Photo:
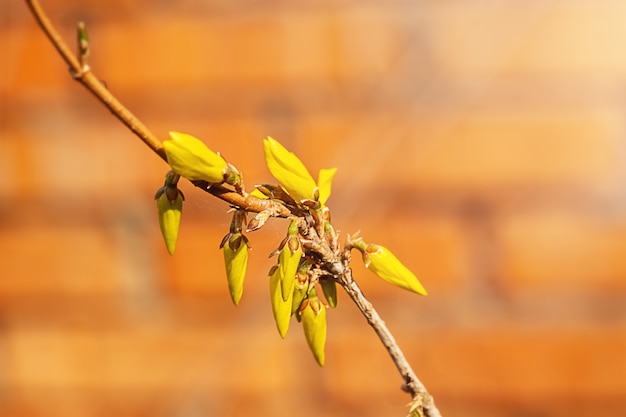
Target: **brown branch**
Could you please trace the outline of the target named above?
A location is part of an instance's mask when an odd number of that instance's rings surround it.
[[[392,334],[374,307],[367,299],[358,285],[352,276],[352,271],[349,266],[350,258],[350,247],[345,247],[343,255],[343,264],[334,263],[334,269],[338,270],[340,278],[339,282],[344,289],[362,313],[370,326],[374,329],[380,340],[387,350],[404,381],[402,389],[410,394],[413,399],[411,407],[419,412],[423,411],[423,415],[429,417],[441,417],[440,413],[435,405],[432,397],[428,392],[423,384],[417,377]]]
[[[34,17],[42,30],[66,63],[73,78],[79,82],[88,90],[104,105],[125,125],[156,154],[162,159],[167,162],[161,141],[114,96],[94,74],[86,63],[75,56],[52,24],[37,0],[25,0]],[[236,192],[220,185],[213,185],[208,188],[206,183],[199,182],[194,184],[209,193],[231,204],[247,211],[258,212],[269,209],[275,217],[287,217],[292,213],[288,208],[273,201],[260,199],[255,197]]]
[[[92,72],[87,64],[82,65],[63,40],[50,21],[39,4],[37,0],[26,0],[26,2],[39,25],[68,66],[72,76],[84,86],[124,124],[158,155],[166,162],[166,158],[161,141],[123,105],[114,97]]]
[[[327,264],[329,270],[357,306],[375,332],[386,349],[404,381],[402,389],[410,394],[413,400],[410,405],[411,411],[417,412],[419,416],[432,417],[442,417],[432,397],[418,378],[403,353],[392,334],[374,307],[367,299],[352,276],[352,271],[349,266],[351,259],[351,245],[347,242],[340,256],[332,250],[326,241],[318,238],[314,229],[310,229],[306,232],[313,242],[315,250]]]
[[[346,245],[343,254],[339,252],[335,234],[330,243],[319,235],[315,226],[320,226],[319,221],[309,218],[301,230],[303,236],[309,239],[310,248],[321,258],[327,270],[344,289],[364,316],[387,350],[404,381],[402,389],[411,395],[413,400],[410,405],[411,416],[441,417],[432,398],[415,374],[393,336],[373,306],[366,298],[352,276],[350,265],[350,244]],[[49,20],[37,0],[25,0],[33,15],[41,28],[68,66],[72,76],[86,88],[155,153],[162,159],[167,162],[165,153],[161,141],[123,105],[119,102],[93,73],[85,61],[89,46],[79,43],[79,59],[72,53]],[[293,214],[305,217],[298,209],[292,209],[274,200],[257,198],[239,190],[232,190],[220,185],[210,185],[202,181],[194,181],[194,185],[215,196],[246,211],[264,213],[276,217],[287,217]],[[79,24],[79,30],[84,30],[83,26]]]

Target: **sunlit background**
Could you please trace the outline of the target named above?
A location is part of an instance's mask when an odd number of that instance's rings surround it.
[[[326,166],[339,168],[330,202],[334,224],[344,235],[360,229],[366,240],[388,246],[418,275],[430,296],[419,297],[379,281],[354,258],[355,274],[446,417],[626,416],[626,2],[611,0],[484,1],[284,1],[40,0],[65,38],[74,46],[76,21],[85,21],[91,38],[90,65],[99,79],[163,140],[170,129],[192,133],[243,171],[247,185],[273,181],[263,164],[261,140],[270,134],[299,155],[313,173]],[[22,0],[3,0],[0,11],[0,414],[8,416],[362,416],[403,416],[410,397],[400,390],[402,380],[375,335],[345,293],[328,316],[327,365],[319,369],[307,348],[299,324],[294,321],[285,341],[276,332],[269,303],[267,270],[275,262],[266,257],[284,236],[286,223],[277,219],[249,237],[253,246],[243,302],[235,309],[228,294],[219,244],[229,225],[228,205],[184,183],[186,201],[177,253],[170,258],[161,240],[153,197],[168,167],[69,76],[66,66],[37,27]]]

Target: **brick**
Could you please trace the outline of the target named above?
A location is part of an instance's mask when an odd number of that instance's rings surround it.
[[[575,4],[564,2],[553,3],[548,7],[525,7],[507,4],[496,7],[478,2],[450,4],[435,8],[429,16],[428,25],[435,63],[440,71],[453,75],[495,75],[534,76],[538,75],[567,76],[589,76],[620,77],[626,70],[626,59],[619,54],[615,54],[615,40],[626,35],[620,18],[626,12],[623,3],[604,1],[596,3],[579,2]]]
[[[172,296],[211,296],[230,304],[224,264],[223,255],[219,247],[222,238],[228,232],[230,217],[226,212],[227,208],[224,204],[223,210],[213,222],[197,219],[185,220],[184,213],[175,255],[162,260],[166,271],[163,276],[164,284]],[[287,226],[284,220],[271,220],[263,229],[248,235],[252,249],[249,254],[248,266],[242,302],[255,299],[256,296],[269,297],[269,283],[267,274],[271,266],[276,263],[276,258],[268,259],[268,255],[277,247],[285,235]],[[162,249],[164,257],[166,252]]]
[[[0,93],[11,93],[18,92],[35,96],[40,96],[44,94],[57,94],[68,85],[73,82],[69,76],[65,65],[48,40],[35,24],[31,18],[24,20],[24,27],[0,27],[0,35],[7,43],[7,49],[9,53],[6,66],[2,72],[7,75],[0,84]],[[47,62],[46,70],[41,71],[41,62]],[[20,6],[25,8],[25,4]]]
[[[622,163],[620,155],[621,144],[619,115],[613,111],[522,109],[506,107],[498,109],[490,107],[461,112],[456,118],[453,113],[418,113],[416,117],[404,120],[400,127],[391,127],[389,118],[382,113],[370,114],[366,120],[345,118],[341,121],[312,117],[301,125],[299,140],[303,153],[320,166],[339,166],[337,182],[349,183],[353,193],[366,194],[369,186],[387,186],[391,181],[394,185],[427,190],[445,189],[459,191],[497,190],[506,187],[578,187],[601,190],[612,189],[617,186]]]
[[[274,19],[254,19],[243,22],[231,21],[182,20],[174,22],[164,16],[160,19],[143,21],[140,25],[130,27],[124,26],[123,30],[113,25],[101,27],[97,33],[99,45],[99,57],[93,59],[102,62],[101,72],[106,78],[113,79],[120,88],[130,88],[134,86],[175,83],[175,85],[193,85],[230,79],[265,82],[274,81],[281,75],[280,66],[282,61],[281,50],[276,46],[280,44],[282,32]],[[140,68],[150,68],[149,72]],[[129,67],[137,70],[128,71]]]
[[[80,114],[75,107],[52,106],[48,103],[41,103],[33,107],[28,127],[12,130],[3,147],[6,152],[5,157],[12,162],[4,166],[6,174],[14,178],[17,185],[14,191],[19,198],[47,198],[92,199],[119,198],[133,193],[133,189],[142,188],[146,190],[146,198],[151,199],[154,191],[162,184],[162,178],[168,166],[113,118],[99,119],[99,115],[93,113],[86,117],[91,123],[84,124]],[[56,123],[67,123],[71,128],[56,128]],[[94,112],[101,111],[106,117],[106,109],[95,106]],[[93,127],[94,122],[98,128]]]
[[[125,286],[120,276],[116,261],[120,259],[115,247],[106,235],[97,229],[85,227],[68,227],[49,225],[24,226],[13,230],[5,228],[0,237],[0,251],[3,261],[3,275],[5,279],[0,280],[0,298],[9,300],[21,297],[49,297],[68,296],[72,297],[91,296],[110,296],[120,293]]]
[[[12,394],[7,403],[28,403],[32,408],[48,404],[48,410],[78,409],[84,412],[104,412],[112,407],[136,409],[139,415],[148,415],[155,401],[163,408],[179,409],[181,396],[198,395],[195,405],[213,409],[254,411],[279,409],[282,414],[299,407],[299,403],[308,401],[309,395],[320,401],[320,389],[304,395],[293,387],[301,388],[315,382],[316,375],[323,372],[312,360],[301,335],[294,334],[283,342],[273,328],[260,329],[254,314],[250,326],[224,327],[218,323],[210,328],[191,327],[182,323],[164,323],[155,317],[149,322],[110,326],[102,330],[84,329],[68,329],[48,325],[44,328],[31,325],[14,330],[5,336],[3,353],[10,365],[6,372],[10,377],[5,389]],[[242,404],[236,399],[248,397],[257,399]]]
[[[593,188],[614,186],[621,162],[616,153],[620,146],[618,118],[611,112],[589,112],[501,111],[493,110],[489,112],[470,112],[453,125],[442,119],[437,127],[427,122],[425,131],[435,133],[424,141],[407,141],[407,150],[393,154],[406,172],[404,176],[417,186],[464,187],[559,186]]]
[[[217,394],[206,401],[213,407],[230,409],[238,403],[232,399],[249,396],[258,399],[254,404],[257,410],[273,409],[274,399],[279,395],[282,410],[314,399],[315,408],[326,407],[341,416],[342,408],[361,409],[364,395],[371,399],[377,410],[400,410],[406,397],[398,388],[400,380],[386,353],[359,316],[348,319],[339,311],[330,315],[327,367],[320,369],[313,363],[295,324],[287,339],[281,341],[272,329],[261,328],[257,318],[247,322],[248,327],[211,325],[210,329],[173,322],[168,324],[155,317],[150,323],[116,326],[96,331],[32,326],[19,328],[5,334],[3,354],[9,359],[7,371],[13,399],[30,399],[34,404],[49,402],[52,393],[57,400],[50,403],[52,409],[76,403],[76,397],[89,398],[83,408],[105,410],[113,404],[144,408],[148,406],[140,399],[154,397],[169,405],[192,387]],[[626,341],[620,326],[586,326],[553,328],[549,326],[518,327],[497,320],[478,329],[425,329],[418,324],[400,326],[394,320],[388,323],[408,358],[429,390],[440,399],[463,392],[467,397],[487,401],[515,401],[527,407],[538,401],[546,402],[546,407],[568,398],[584,403],[594,398],[624,398],[626,365],[622,354]],[[133,392],[133,396],[122,396],[120,392]],[[300,389],[310,386],[304,397]],[[364,415],[377,415],[372,410]]]
[[[464,231],[461,225],[446,217],[432,217],[406,213],[392,214],[393,206],[384,206],[377,211],[375,207],[373,211],[353,217],[348,213],[342,213],[335,216],[336,226],[347,233],[361,229],[361,235],[367,242],[379,244],[387,247],[416,275],[431,294],[436,297],[462,289],[469,274],[469,255]],[[368,293],[374,294],[378,297],[400,297],[409,301],[417,301],[417,296],[386,283],[364,268],[360,253],[354,250],[352,264],[356,279]],[[341,221],[344,216],[351,217],[348,221]]]
[[[626,341],[620,326],[585,326],[552,328],[548,326],[516,327],[504,323],[500,325],[485,326],[481,329],[464,332],[436,332],[426,337],[427,341],[415,350],[409,345],[409,358],[419,355],[423,363],[422,372],[427,376],[433,390],[447,391],[450,387],[478,397],[543,398],[547,396],[564,397],[623,396],[626,389],[626,362],[622,354]]]
[[[598,213],[582,213],[564,209],[548,209],[509,215],[505,218],[498,230],[498,240],[501,246],[502,275],[506,283],[511,286],[512,291],[541,291],[565,293],[584,293],[609,294],[624,293],[626,289],[626,261],[623,242],[626,238],[626,220],[621,216]]]
[[[579,398],[583,401],[594,396],[621,397],[626,391],[626,363],[622,353],[626,345],[626,340],[620,326],[585,326],[553,328],[549,326],[513,326],[509,323],[492,323],[473,329],[422,329],[415,318],[413,324],[399,326],[397,322],[387,322],[408,359],[421,379],[433,394],[445,396],[455,393],[474,398],[495,399],[518,399],[522,402],[530,402],[534,398]],[[336,331],[329,339],[333,347],[334,377],[341,386],[349,385],[349,381],[360,380],[359,384],[351,389],[367,391],[374,390],[376,383],[390,394],[393,387],[380,383],[381,379],[392,383],[395,372],[385,352],[365,326],[356,323]],[[357,355],[350,347],[356,343],[360,346]],[[363,366],[363,358],[368,358],[367,365]],[[385,376],[377,380],[376,375]]]
[[[322,12],[300,13],[280,11],[270,15],[266,14],[212,18],[209,14],[202,20],[188,16],[173,20],[170,16],[156,14],[132,25],[122,26],[104,23],[92,27],[93,66],[108,79],[115,80],[117,88],[134,88],[138,86],[154,84],[184,86],[226,82],[282,82],[286,81],[379,76],[387,72],[394,53],[394,26],[400,11],[387,11],[381,14],[380,8],[347,8],[335,13]],[[142,72],[141,68],[151,68]]]
[[[626,8],[623,3],[606,1],[599,4],[589,4],[581,3],[574,5],[564,3],[545,15],[528,31],[524,40],[515,52],[506,67],[505,72],[517,74],[529,74],[538,73],[562,76],[568,74],[610,78],[614,77],[621,78],[626,71],[626,59],[619,54],[614,54],[615,40],[626,36],[626,32],[620,18],[626,12]]]

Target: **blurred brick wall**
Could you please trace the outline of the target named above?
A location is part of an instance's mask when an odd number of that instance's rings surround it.
[[[623,416],[626,412],[626,58],[626,3],[608,0],[523,2],[453,1],[333,1],[307,4],[282,1],[42,1],[65,38],[73,41],[75,21],[86,20],[92,43],[91,66],[108,87],[163,139],[169,129],[195,133],[244,171],[248,185],[272,180],[262,163],[261,138],[271,134],[296,152],[312,170],[335,165],[339,170],[330,203],[336,226],[348,234],[360,228],[367,239],[390,246],[420,278],[431,294],[423,299],[385,285],[355,263],[355,273],[446,416]],[[153,197],[167,168],[73,80],[20,1],[8,0],[0,5],[0,257],[0,415],[12,416],[285,416],[401,416],[408,398],[399,388],[401,380],[371,330],[345,295],[330,316],[326,367],[317,368],[296,325],[282,341],[274,328],[267,293],[268,254],[284,232],[279,220],[250,236],[254,248],[242,305],[231,306],[217,245],[228,227],[227,205],[185,185],[187,200],[177,255],[169,258],[160,240]]]

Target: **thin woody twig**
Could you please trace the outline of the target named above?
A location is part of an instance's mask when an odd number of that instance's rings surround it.
[[[413,400],[411,404],[411,411],[416,410],[418,415],[428,417],[442,417],[432,397],[418,378],[403,353],[392,334],[376,310],[366,297],[352,276],[352,271],[349,265],[351,258],[351,247],[349,243],[346,244],[340,258],[330,248],[326,242],[322,240],[315,250],[321,255],[322,259],[330,265],[329,270],[336,276],[339,283],[357,306],[375,332],[386,349],[404,381],[402,389],[410,394]],[[315,236],[311,236],[313,241],[320,242]],[[314,234],[314,231],[309,231],[309,235]]]
[[[113,114],[116,117],[134,133],[157,154],[166,162],[166,158],[161,141],[123,105],[114,97],[93,73],[85,63],[81,66],[82,56],[80,61],[63,40],[39,4],[37,0],[26,0],[26,2],[39,25],[68,66],[72,76],[94,94],[98,100],[102,102]]]
[[[312,248],[326,264],[328,271],[343,288],[356,305],[375,332],[387,350],[403,379],[403,389],[410,394],[413,400],[410,406],[410,416],[441,417],[432,398],[422,383],[417,377],[391,333],[372,305],[366,298],[352,276],[352,272],[349,266],[350,258],[350,244],[346,246],[341,254],[334,239],[333,247],[321,236],[317,232],[314,226],[318,222],[312,221],[302,231],[304,236],[309,239]],[[123,105],[109,91],[92,72],[87,63],[89,52],[89,46],[84,25],[78,24],[78,48],[77,55],[72,53],[49,20],[37,0],[25,0],[33,15],[41,28],[68,66],[73,77],[85,87],[156,154],[162,159],[167,162],[165,153],[161,141]],[[213,185],[200,181],[194,181],[194,185],[242,210],[260,213],[268,213],[276,217],[287,217],[293,214],[299,214],[279,202],[269,199],[260,199],[252,196],[241,190],[232,190],[220,185]]]
[[[70,49],[52,24],[37,0],[25,0],[33,15],[42,30],[68,66],[73,78],[79,82],[110,110],[112,114],[124,124],[154,152],[162,159],[167,162],[162,142],[114,96],[94,74],[86,63],[88,48],[84,26],[80,24],[78,29],[79,33],[78,58]],[[278,217],[287,217],[292,213],[289,209],[273,201],[261,199],[233,191],[220,185],[213,185],[208,188],[206,183],[200,182],[194,184],[205,191],[231,204],[247,211],[257,212],[268,210]]]
[[[423,384],[417,377],[392,334],[371,303],[369,302],[352,276],[352,272],[349,266],[350,256],[350,248],[348,247],[344,250],[343,259],[343,270],[340,276],[339,282],[362,313],[371,327],[372,327],[387,350],[402,377],[404,382],[402,389],[410,394],[413,399],[412,406],[423,411],[424,416],[431,417],[441,417],[440,413],[435,405],[432,397],[428,392]]]

